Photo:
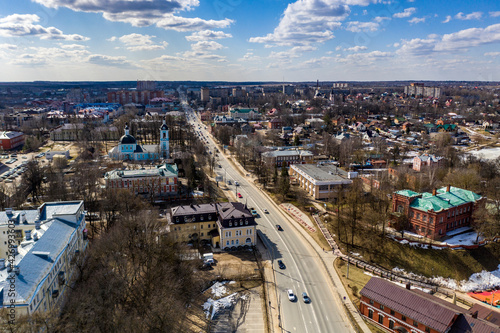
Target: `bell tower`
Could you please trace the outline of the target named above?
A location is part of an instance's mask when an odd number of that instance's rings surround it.
[[[160,129],[160,154],[162,158],[168,158],[170,157],[169,144],[169,134],[165,119],[164,119],[162,125]]]

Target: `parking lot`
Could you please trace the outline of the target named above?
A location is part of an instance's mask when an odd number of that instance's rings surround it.
[[[0,183],[12,183],[17,178],[21,176],[27,170],[26,166],[31,159],[36,158],[40,158],[44,156],[44,153],[37,153],[21,154],[13,153],[11,154],[0,154]]]

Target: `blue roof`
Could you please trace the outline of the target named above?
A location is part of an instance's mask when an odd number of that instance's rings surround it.
[[[56,216],[65,215],[73,215],[77,213],[78,209],[83,205],[83,201],[70,201],[66,202],[54,202],[46,203],[41,206],[40,213],[40,220],[48,220]]]
[[[34,245],[18,264],[20,271],[19,275],[15,276],[16,280],[15,282],[17,299],[23,299],[26,303],[33,296],[36,289],[42,285],[44,279],[61,253],[68,244],[71,237],[72,233],[76,231],[77,225],[60,219],[54,219],[48,229],[43,235]],[[47,252],[48,256],[37,254],[35,253]]]

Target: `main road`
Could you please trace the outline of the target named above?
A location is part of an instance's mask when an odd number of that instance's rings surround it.
[[[227,159],[225,155],[220,152],[202,124],[184,100],[183,106],[197,134],[207,146],[213,157],[218,152],[215,165],[215,171],[224,180],[218,184],[227,188],[234,193],[236,198],[240,192],[238,200],[256,209],[259,215],[257,228],[272,256],[281,326],[283,332],[317,333],[352,332],[353,328],[345,315],[343,307],[334,289],[333,283],[327,273],[324,266],[316,252],[282,214],[276,206],[254,185],[249,183],[248,178],[241,175]],[[287,293],[288,288],[297,296],[295,301],[289,301]],[[308,304],[304,302],[302,296],[303,291],[307,293],[311,300]],[[277,263],[278,258],[283,261],[286,268],[280,269]],[[277,225],[281,225],[282,231],[278,230]],[[229,179],[232,185],[227,185]]]

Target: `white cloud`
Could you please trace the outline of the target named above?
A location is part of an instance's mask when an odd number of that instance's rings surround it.
[[[452,18],[449,14],[444,21],[441,22],[443,23],[447,23],[451,21]]]
[[[18,46],[13,44],[9,44],[5,43],[6,44],[0,44],[0,49],[7,50],[14,50],[18,49]]]
[[[223,45],[214,41],[200,41],[196,43],[191,45],[191,48],[195,51],[199,52],[203,52],[219,50],[223,48]]]
[[[425,17],[419,18],[415,17],[408,21],[410,24],[414,24],[421,23],[425,22],[426,18]]]
[[[500,11],[491,11],[493,12],[489,12],[489,15],[492,17],[500,17]]]
[[[199,6],[199,0],[133,0],[135,1],[126,0],[32,0],[49,8],[65,7],[75,11],[98,13],[102,13],[105,20],[114,21],[125,22],[138,27],[149,26],[155,24],[159,27],[166,29],[170,29],[181,31],[199,30],[226,27],[234,21],[228,19],[218,20],[204,20],[200,18],[185,18],[173,14],[183,11],[189,11]]]
[[[351,64],[355,63],[359,65],[368,65],[378,60],[392,57],[395,55],[389,52],[375,51],[365,53],[358,53],[350,54],[344,57],[339,57],[335,60],[338,62]]]
[[[404,18],[409,17],[415,13],[416,12],[416,8],[414,7],[409,7],[411,8],[407,8],[402,12],[397,13],[393,14],[393,17],[398,18]]]
[[[352,32],[370,31],[371,32],[377,31],[380,25],[379,23],[375,22],[366,22],[350,21],[352,22],[347,22],[347,26],[345,29]]]
[[[60,46],[62,49],[73,50],[83,50],[87,48],[87,46],[78,44],[60,44]]]
[[[355,46],[353,47],[352,47],[344,49],[346,51],[353,52],[357,52],[367,50],[367,47],[365,46]]]
[[[111,56],[98,54],[94,54],[87,57],[86,61],[89,63],[102,66],[123,67],[135,67],[130,61],[126,60],[126,57],[122,56]]]
[[[164,41],[158,44],[152,41],[152,38],[156,38],[156,36],[137,34],[138,33],[133,33],[128,35],[124,35],[118,38],[119,37],[114,36],[108,39],[110,41],[115,41],[119,40],[121,42],[126,45],[127,49],[130,51],[145,51],[160,50],[164,49],[169,44]]]
[[[195,32],[185,38],[189,41],[202,41],[227,38],[232,38],[232,35],[228,33],[224,33],[223,31],[204,30]]]
[[[485,55],[483,56],[491,57],[495,57],[500,56],[500,52],[488,52],[483,54]]]
[[[374,18],[373,21],[379,23],[383,22],[385,20],[391,20],[391,18],[390,17],[386,17],[378,16]]]
[[[257,61],[261,60],[261,57],[254,55],[254,53],[252,52],[248,52],[241,58],[237,60],[242,61]]]
[[[500,24],[496,24],[483,28],[472,28],[459,31],[454,33],[446,34],[441,37],[437,35],[429,35],[427,39],[421,39],[403,40],[401,47],[397,52],[400,54],[419,55],[428,55],[435,52],[447,52],[466,51],[471,48],[487,44],[496,43],[500,43]]]
[[[0,37],[12,37],[35,36],[45,40],[56,40],[79,41],[87,41],[89,38],[76,34],[66,35],[60,30],[54,27],[44,27],[35,23],[39,21],[40,17],[34,14],[13,14],[0,19]]]
[[[455,18],[461,20],[477,20],[481,19],[483,13],[481,12],[475,12],[465,15],[461,12],[459,12],[456,16],[455,14]]]
[[[253,37],[249,39],[250,42],[289,46],[298,45],[307,45],[318,42],[322,43],[333,38],[333,30],[338,29],[341,25],[341,21],[345,19],[350,13],[350,9],[348,5],[367,5],[375,1],[366,0],[297,0],[296,2],[288,4],[282,16],[278,25],[273,32],[261,37]]]

